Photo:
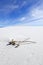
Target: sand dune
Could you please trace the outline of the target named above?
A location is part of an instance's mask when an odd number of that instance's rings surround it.
[[[35,26],[31,27],[33,26],[28,27],[30,26],[25,27],[27,26],[22,27],[24,26],[14,26],[12,27],[0,28],[0,65],[43,65],[43,27],[33,27]],[[31,38],[28,40],[31,41],[29,40],[37,42],[35,44],[31,43],[27,45],[21,45],[17,48],[16,48],[13,46],[12,45],[8,46],[7,47],[8,41],[9,41],[13,38],[15,40],[23,40],[27,38]],[[24,44],[25,44],[25,43],[24,42]]]

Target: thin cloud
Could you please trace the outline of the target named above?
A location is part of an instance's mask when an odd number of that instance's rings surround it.
[[[42,5],[43,1],[39,1],[38,4],[38,6],[37,6],[31,10],[31,13],[33,17],[43,17],[43,3]]]
[[[27,1],[23,1],[20,7],[21,8],[27,5]]]
[[[36,2],[36,0],[35,0],[35,3],[34,3],[34,0],[30,0],[29,2],[28,0],[24,0],[21,2],[20,0],[19,2],[17,3],[17,0],[14,1],[14,0],[13,1],[11,0],[12,2],[10,4],[8,4],[6,6],[4,5],[2,8],[0,8],[0,10],[1,12],[4,12],[5,15],[6,13],[8,14],[14,11],[16,11],[17,14],[17,18],[15,19],[14,18],[11,18],[11,19],[5,20],[4,24],[3,24],[3,22],[2,22],[2,25],[35,25],[36,24],[36,25],[39,25],[39,23],[41,23],[40,25],[42,25],[43,24],[43,1],[42,0],[40,0]],[[25,12],[24,8],[23,11],[20,9],[23,7],[25,8],[25,5],[27,7],[27,5],[29,4],[28,9],[26,9],[27,12],[25,15],[24,12]],[[22,11],[24,13],[20,14],[21,16],[20,17],[18,16],[19,14],[17,13],[19,11],[19,13],[20,13],[20,11]],[[13,16],[15,16],[14,14]],[[33,2],[33,3],[32,2]],[[32,4],[31,3],[32,3]],[[17,11],[16,10],[17,10]],[[28,11],[27,11],[28,10]],[[11,22],[11,23],[10,23]]]
[[[37,8],[32,11],[32,16],[35,17],[43,17],[43,10],[39,9],[37,9]]]
[[[36,19],[31,21],[28,23],[21,24],[21,25],[25,25],[26,27],[26,25],[31,26],[43,26],[43,18],[39,18],[41,19]]]
[[[13,11],[14,10],[18,9],[19,7],[19,5],[8,5],[4,6],[4,7],[0,9],[0,12],[4,12],[4,14],[7,13],[9,13]]]
[[[43,25],[43,4],[42,5],[43,1],[42,0],[39,0],[39,2],[36,5],[31,7],[30,12],[27,13],[27,15],[25,15],[25,19],[23,21],[22,18],[22,17],[20,22],[22,23],[19,23],[19,25],[36,25],[36,26],[38,25],[40,26]],[[22,21],[22,22],[21,22]]]
[[[24,21],[26,18],[25,17],[21,17],[19,21]]]

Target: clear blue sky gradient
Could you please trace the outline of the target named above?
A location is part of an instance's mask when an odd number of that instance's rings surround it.
[[[26,24],[30,25],[28,24],[33,25],[36,26],[34,25],[38,26],[36,25],[40,26],[38,25],[43,26],[43,0],[0,0],[0,27],[8,26],[13,25],[28,25]],[[37,21],[37,22],[36,23],[36,21]],[[38,24],[37,25],[37,23],[38,23]],[[42,24],[39,24],[40,23]]]

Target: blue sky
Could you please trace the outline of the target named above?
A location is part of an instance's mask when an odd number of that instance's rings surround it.
[[[15,25],[13,26],[18,25],[16,26],[20,25],[24,25],[28,26],[26,25],[31,26],[43,26],[43,0],[0,0],[0,27],[11,26]]]

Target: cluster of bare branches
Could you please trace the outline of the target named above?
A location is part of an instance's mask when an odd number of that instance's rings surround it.
[[[21,45],[22,45],[23,42],[24,46],[26,44],[33,43],[37,43],[33,41],[28,41],[29,38],[24,39],[26,40],[21,41],[17,41],[13,39],[9,42],[10,43],[6,45],[14,45],[15,47],[16,48]],[[25,44],[24,45],[24,43],[25,43]]]

